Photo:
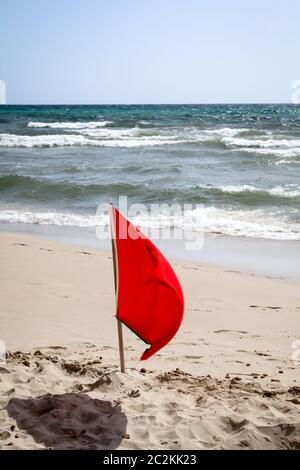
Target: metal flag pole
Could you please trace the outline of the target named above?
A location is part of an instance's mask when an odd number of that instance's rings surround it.
[[[113,212],[113,204],[109,203],[110,226],[111,230],[112,255],[113,263],[114,276],[115,294],[115,298],[116,310],[117,312],[118,300],[118,267],[117,256],[116,237],[116,233],[115,220]],[[120,366],[121,373],[125,373],[125,364],[124,349],[123,332],[122,327],[122,323],[117,317],[118,339],[119,344]]]

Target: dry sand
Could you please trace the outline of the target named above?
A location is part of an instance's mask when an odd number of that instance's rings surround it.
[[[130,449],[300,449],[300,364],[292,361],[292,343],[300,338],[300,284],[187,263],[172,263],[184,287],[186,305],[184,322],[179,332],[170,344],[148,361],[141,363],[138,358],[146,346],[129,331],[125,331],[127,374],[118,373],[118,351],[114,305],[112,261],[109,253],[66,246],[28,236],[0,234],[0,339],[6,343],[7,353],[6,363],[0,365],[0,449],[72,448]]]

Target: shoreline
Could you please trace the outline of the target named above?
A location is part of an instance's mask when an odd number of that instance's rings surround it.
[[[205,233],[203,248],[199,250],[187,251],[184,240],[153,240],[160,250],[169,258],[175,261],[206,265],[213,268],[236,271],[251,275],[255,275],[277,279],[288,279],[296,282],[300,282],[300,241],[284,241],[246,237],[235,237]],[[101,240],[97,238],[95,228],[89,229],[85,228],[32,224],[17,224],[0,223],[0,233],[31,236],[68,245],[89,249],[107,251],[111,249],[110,240]]]

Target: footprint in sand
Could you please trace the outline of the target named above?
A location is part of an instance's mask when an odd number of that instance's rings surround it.
[[[68,299],[69,297],[70,296],[59,294],[58,294],[55,292],[50,292],[49,294],[59,298]]]
[[[199,269],[201,266],[198,267],[194,266],[189,266],[183,265],[182,268],[192,270],[201,270]]]
[[[220,330],[216,330],[213,332],[218,334],[221,333],[235,333],[244,334],[248,334],[248,332],[247,331],[231,330],[222,329]]]
[[[225,270],[224,272],[228,273],[241,274],[245,274],[241,272],[242,271],[232,270]]]
[[[261,335],[251,334],[249,332],[241,330],[230,330],[222,329],[220,330],[215,330],[214,333],[218,334],[223,333],[238,334],[251,336],[249,337],[253,338],[259,338],[260,336]]]
[[[259,308],[264,309],[279,310],[283,308],[279,306],[265,306],[253,305],[248,306],[251,308]]]
[[[200,312],[206,312],[211,313],[212,311],[212,309],[210,308],[186,308],[186,310]]]

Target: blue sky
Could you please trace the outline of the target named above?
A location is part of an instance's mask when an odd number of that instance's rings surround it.
[[[0,78],[6,82],[8,104],[111,103],[186,103],[291,102],[292,82],[300,78],[300,0],[64,0],[63,0],[2,0],[0,4]]]

